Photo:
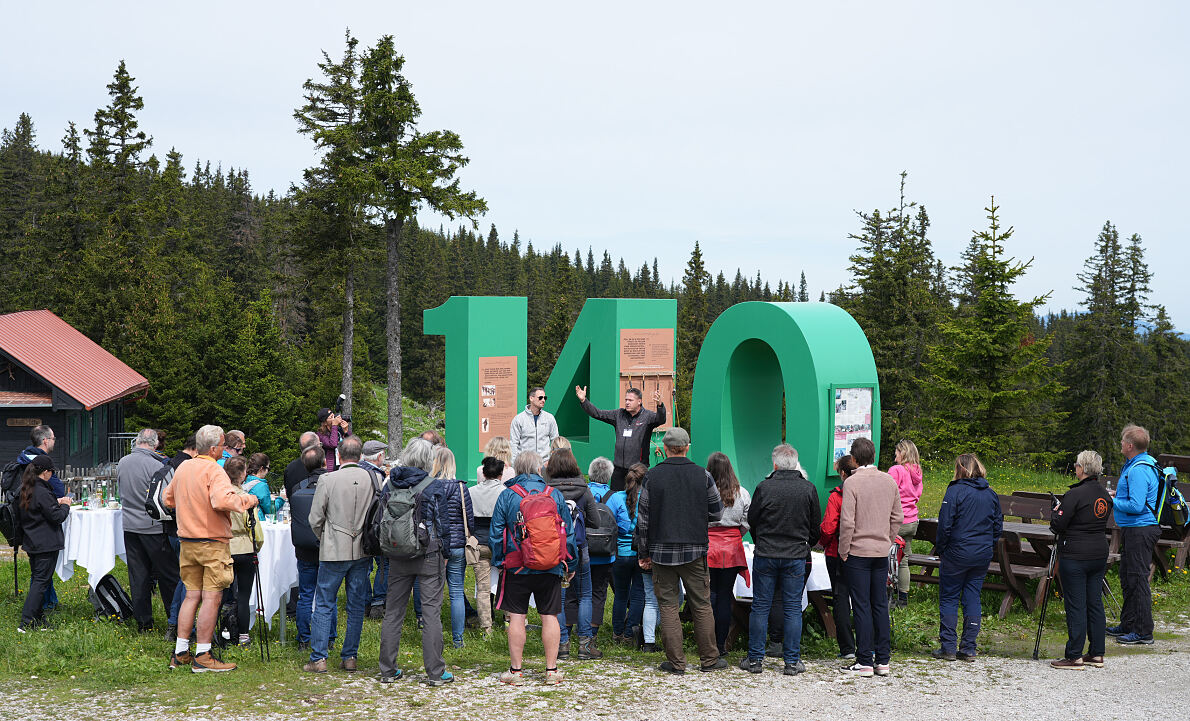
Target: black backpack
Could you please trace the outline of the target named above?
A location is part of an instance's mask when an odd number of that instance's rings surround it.
[[[606,502],[613,492],[609,490],[605,496],[594,504],[594,510],[589,517],[585,518],[586,526],[586,538],[590,556],[610,557],[616,555],[618,547],[618,531],[614,514]]]
[[[291,539],[295,547],[311,550],[317,550],[320,545],[320,539],[312,531],[309,521],[309,516],[319,476],[311,476],[298,484],[294,491],[290,494],[289,501],[291,512]]]
[[[164,499],[165,488],[169,485],[173,478],[175,470],[171,464],[167,464],[153,474],[149,485],[146,497],[145,509],[148,516],[152,519],[158,521],[173,521],[173,509],[166,505]]]
[[[369,556],[381,556],[381,544],[379,536],[379,522],[382,516],[383,510],[387,502],[387,494],[382,490],[388,483],[382,484],[377,481],[376,473],[366,468],[372,481],[374,494],[365,516],[365,522],[362,532],[362,551]]]
[[[132,602],[128,594],[117,579],[110,574],[102,577],[94,588],[89,590],[89,599],[93,606],[98,618],[123,622],[127,622],[133,618]]]
[[[21,483],[21,477],[27,464],[18,462],[12,462],[5,465],[0,471],[0,533],[8,544],[14,548],[20,545],[20,526],[16,506],[17,496]]]

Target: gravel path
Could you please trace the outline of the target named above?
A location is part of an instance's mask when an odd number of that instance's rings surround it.
[[[1042,662],[986,656],[974,663],[946,662],[914,658],[895,662],[890,678],[857,679],[841,674],[832,664],[812,663],[801,677],[784,677],[779,661],[769,660],[764,674],[752,675],[733,667],[717,673],[690,672],[679,678],[614,662],[569,664],[567,682],[560,687],[542,687],[538,670],[529,685],[517,688],[504,687],[490,673],[458,669],[456,684],[432,690],[411,679],[387,686],[365,676],[339,685],[305,677],[268,685],[267,697],[288,699],[286,712],[278,712],[273,704],[261,702],[252,707],[221,705],[217,679],[210,676],[211,704],[192,707],[184,714],[188,721],[302,718],[367,719],[624,719],[628,720],[707,719],[803,719],[807,720],[910,719],[915,721],[1036,718],[1092,720],[1160,718],[1184,713],[1186,688],[1190,687],[1190,657],[1180,641],[1162,641],[1136,653],[1108,655],[1106,668],[1058,672]],[[161,719],[167,712],[145,699],[132,700],[126,691],[90,699],[84,706],[6,684],[0,694],[0,707],[19,710],[20,721],[95,719],[97,703],[105,721]]]

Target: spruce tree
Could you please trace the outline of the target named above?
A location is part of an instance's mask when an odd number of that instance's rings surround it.
[[[682,417],[689,417],[693,378],[699,351],[710,324],[707,291],[710,277],[705,267],[699,243],[696,241],[684,274],[682,289],[678,299],[677,338],[677,402],[683,413]]]

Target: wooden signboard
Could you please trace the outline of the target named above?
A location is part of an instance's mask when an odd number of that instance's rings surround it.
[[[512,420],[519,411],[520,395],[517,370],[519,359],[515,356],[499,356],[495,357],[479,357],[478,362],[479,394],[478,399],[478,446],[481,451],[494,436],[508,437]]]
[[[628,387],[641,389],[643,406],[651,410],[655,409],[654,395],[658,390],[667,409],[667,422],[657,427],[659,431],[672,427],[673,418],[675,343],[673,328],[654,328],[650,329],[620,329],[620,371],[619,398],[621,402]]]

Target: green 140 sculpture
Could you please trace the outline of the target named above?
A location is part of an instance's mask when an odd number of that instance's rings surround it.
[[[677,423],[691,431],[691,458],[701,464],[712,451],[721,450],[733,460],[742,484],[751,490],[771,469],[770,450],[783,440],[796,447],[806,476],[819,487],[822,505],[836,481],[832,461],[847,451],[854,437],[870,437],[879,448],[880,411],[877,373],[870,347],[860,327],[844,310],[830,304],[749,302],[729,307],[711,326],[702,345],[694,376],[691,409],[678,409]],[[576,385],[587,387],[591,403],[605,409],[619,406],[627,386],[641,388],[648,408],[659,390],[673,424],[675,299],[589,299],[584,306],[545,386],[548,411],[556,416],[561,434],[569,439],[582,468],[598,455],[610,456],[615,440],[613,427],[587,417],[572,391]],[[425,333],[446,336],[446,432],[457,459],[460,476],[471,476],[482,459],[482,448],[491,437],[509,435],[509,423],[526,403],[527,300],[523,297],[455,297],[423,314]]]

